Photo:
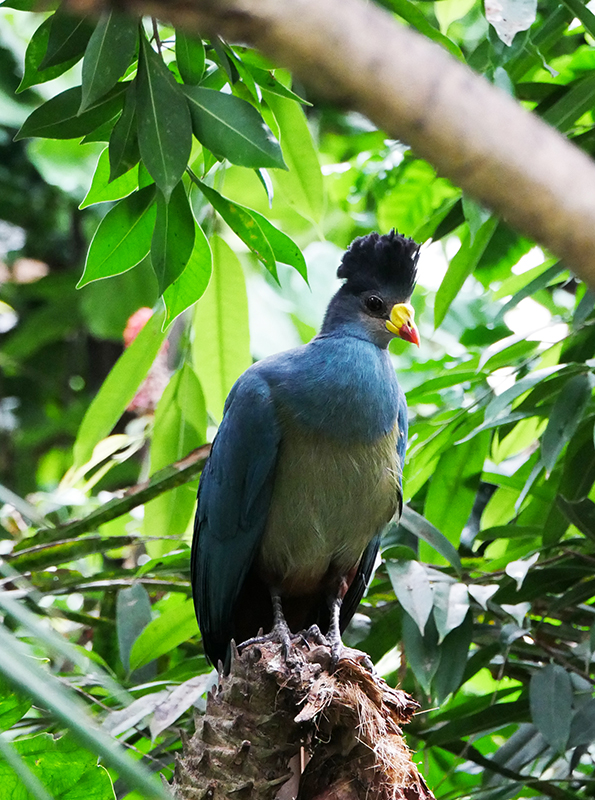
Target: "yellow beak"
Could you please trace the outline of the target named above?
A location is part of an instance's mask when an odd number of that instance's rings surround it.
[[[386,323],[386,328],[392,333],[405,340],[413,343],[419,346],[420,342],[419,333],[414,321],[414,309],[409,303],[400,303],[393,306],[390,313],[390,318]]]

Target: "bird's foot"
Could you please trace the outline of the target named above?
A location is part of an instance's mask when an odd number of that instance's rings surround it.
[[[304,644],[309,645],[312,643],[319,646],[329,647],[329,642],[327,637],[322,634],[317,624],[313,624],[306,630],[301,632],[300,636]]]
[[[292,633],[286,624],[275,624],[270,633],[266,634],[259,633],[257,637],[252,637],[238,645],[239,652],[252,645],[273,644],[280,644],[283,657],[290,666],[295,664],[295,660],[291,654],[294,643],[303,641],[301,635]]]

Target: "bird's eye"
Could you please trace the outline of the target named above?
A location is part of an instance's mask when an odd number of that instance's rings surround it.
[[[384,310],[384,304],[383,300],[379,297],[375,295],[370,295],[366,300],[366,306],[370,312],[377,314],[380,313]]]

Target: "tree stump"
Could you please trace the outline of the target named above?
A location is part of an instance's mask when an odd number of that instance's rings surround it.
[[[209,694],[205,716],[197,716],[195,734],[184,742],[183,756],[178,760],[173,788],[178,800],[275,800],[431,800],[433,796],[415,767],[399,726],[408,722],[419,705],[403,691],[393,689],[367,668],[365,653],[348,648],[333,673],[329,672],[330,648],[306,640],[292,647],[287,661],[277,643],[270,643],[247,646],[240,655],[234,651],[230,675],[220,675],[219,686]]]

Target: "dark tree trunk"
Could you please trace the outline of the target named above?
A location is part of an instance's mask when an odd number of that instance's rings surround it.
[[[332,675],[328,670],[331,652],[327,647],[305,643],[291,649],[289,664],[282,656],[280,645],[270,643],[246,648],[240,656],[234,655],[230,676],[221,676],[218,688],[208,697],[206,715],[197,718],[196,734],[184,744],[184,753],[177,765],[174,789],[178,800],[220,800],[231,798],[258,800],[292,800],[429,800],[433,797],[419,774],[401,734],[400,725],[408,722],[419,705],[403,691],[393,689],[367,669],[363,652],[348,649]]]

